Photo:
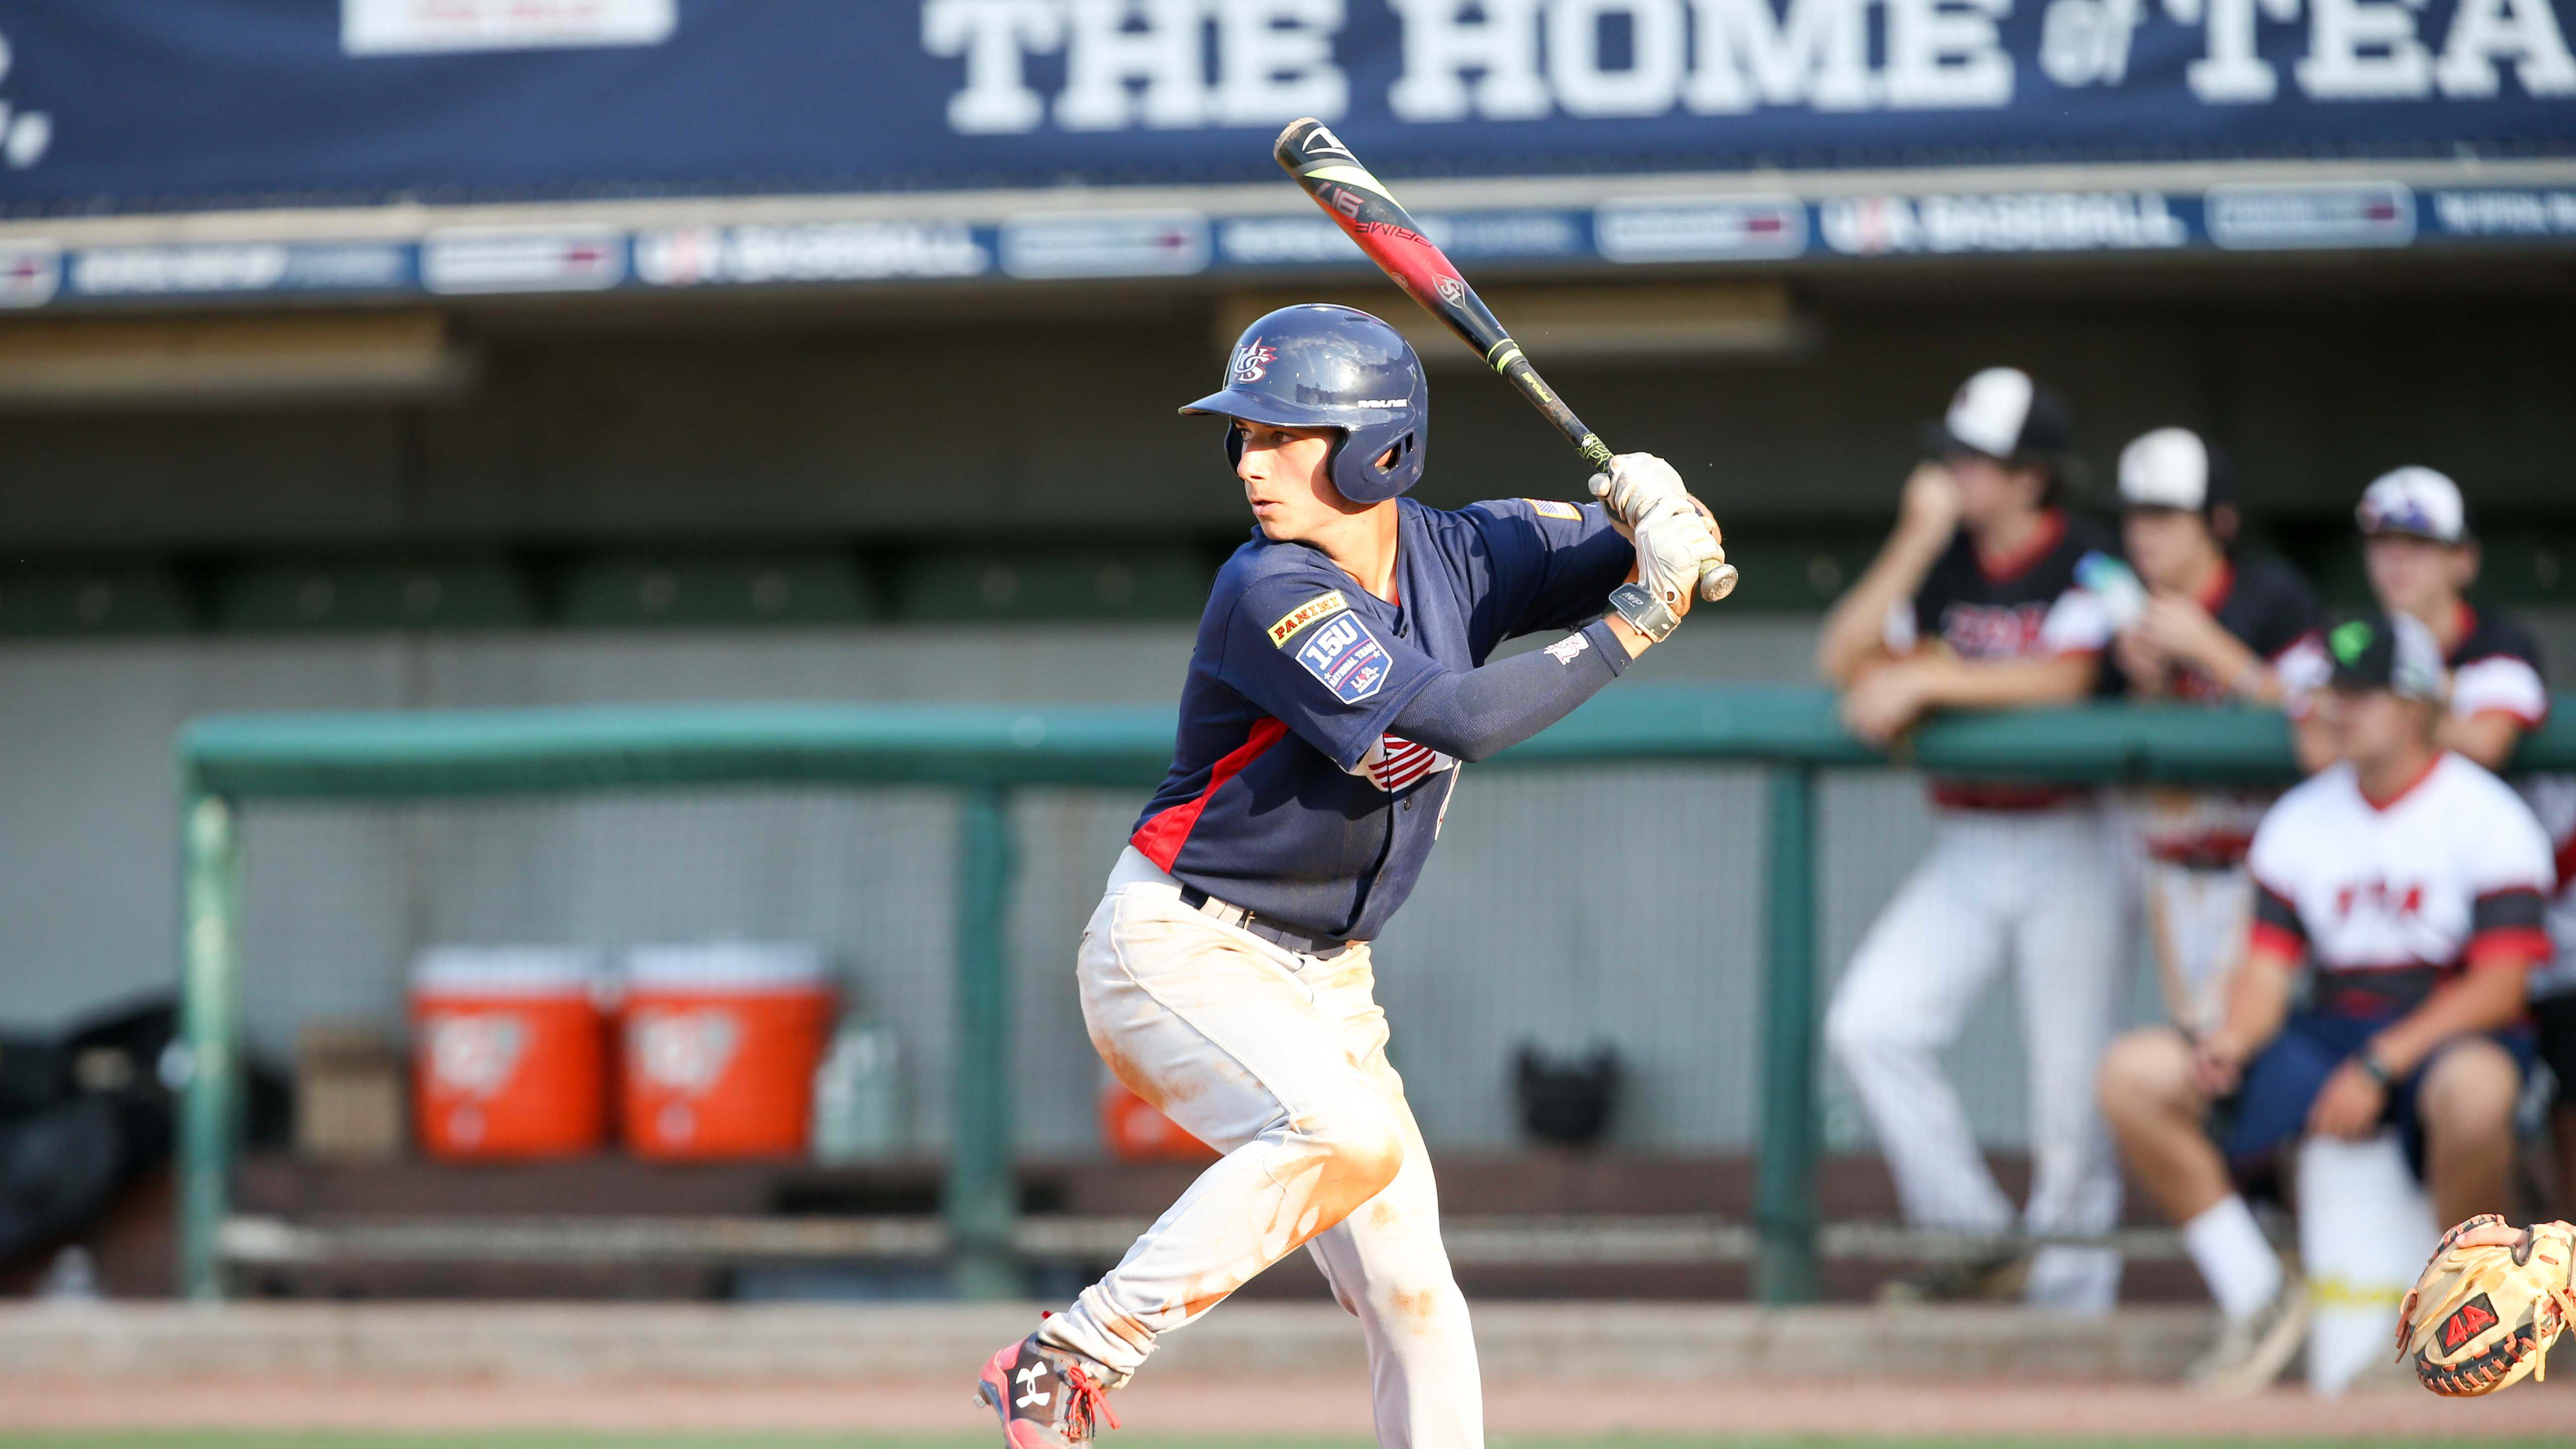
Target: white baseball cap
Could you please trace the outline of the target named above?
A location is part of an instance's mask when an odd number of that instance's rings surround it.
[[[2180,427],[2167,427],[2148,432],[2126,445],[2119,460],[2118,485],[2122,504],[2135,508],[2164,508],[2198,512],[2235,501],[2232,475],[2223,456],[2196,433]]]
[[[2461,543],[2468,535],[2464,499],[2455,481],[2428,466],[2405,466],[2386,473],[2368,486],[2355,513],[2363,535],[2395,534],[2412,536],[2449,544]]]
[[[2069,452],[2074,445],[2071,411],[2061,397],[2018,368],[1994,367],[1975,373],[1955,393],[1942,421],[1929,429],[1930,444],[1942,450],[1962,449],[2004,460]]]

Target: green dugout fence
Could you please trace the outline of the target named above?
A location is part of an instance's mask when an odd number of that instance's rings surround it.
[[[1174,719],[1167,709],[780,704],[209,717],[190,722],[177,741],[182,788],[184,1034],[191,1055],[179,1145],[183,1291],[202,1300],[224,1295],[222,1236],[240,1133],[243,1091],[242,975],[260,968],[239,952],[238,813],[259,801],[380,802],[554,796],[656,787],[774,785],[943,787],[957,797],[953,1095],[943,1212],[954,1284],[967,1297],[1007,1297],[1018,1291],[1010,1083],[995,1067],[1011,1060],[1006,925],[1016,866],[1010,807],[1014,790],[1058,786],[1148,791],[1168,764]],[[2282,782],[2293,774],[2285,724],[2269,711],[2105,705],[1931,721],[1894,762],[1847,736],[1819,688],[1629,688],[1612,691],[1478,770],[1689,762],[1761,767],[1767,777],[1764,841],[1756,1242],[1757,1290],[1765,1302],[1802,1302],[1816,1292],[1817,1035],[1818,773],[1904,766],[1992,778],[2204,784]],[[2564,710],[2525,747],[2522,766],[2576,768],[2576,725]]]

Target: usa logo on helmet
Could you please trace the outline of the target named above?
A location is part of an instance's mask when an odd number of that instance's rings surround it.
[[[1256,337],[1243,345],[1236,354],[1232,377],[1234,383],[1247,384],[1262,380],[1266,375],[1268,365],[1278,359],[1275,349],[1266,346]]]

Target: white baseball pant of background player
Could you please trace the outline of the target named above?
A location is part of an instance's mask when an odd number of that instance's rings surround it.
[[[2143,882],[2152,946],[2159,954],[2158,971],[2171,974],[2159,984],[2174,1024],[2203,1037],[2217,1029],[2224,1019],[2226,987],[2242,957],[2250,925],[2254,886],[2246,870],[2195,869],[2164,861],[2148,861]]]
[[[1140,1366],[1156,1342],[1305,1242],[1344,1307],[1360,1319],[1371,1358],[1377,1441],[1388,1449],[1480,1449],[1483,1439],[1480,1375],[1466,1307],[1440,1240],[1433,1171],[1398,1077],[1386,1059],[1387,1021],[1374,1000],[1370,948],[1362,943],[1326,960],[1300,954],[1182,906],[1175,881],[1131,847],[1122,857],[1085,932],[1076,967],[1084,1016],[1095,1047],[1127,1086],[1223,1154],[1107,1275],[1041,1328],[1042,1340],[1093,1358],[1122,1380]]]
[[[2025,1220],[2032,1233],[2094,1234],[2110,1230],[2117,1218],[2122,1186],[2095,1103],[2095,1073],[2117,1012],[2129,917],[2120,854],[2097,808],[2069,806],[2037,812],[1943,811],[1932,848],[1870,929],[1835,993],[1826,1024],[1827,1039],[1869,1112],[1911,1223],[1979,1236],[2009,1234],[2014,1212],[1980,1154],[1960,1099],[1941,1069],[1938,1054],[1955,1040],[1989,979],[2009,958],[2015,965],[2028,1071],[2033,1179]],[[2036,1254],[2024,1296],[2036,1306],[2107,1313],[2116,1294],[2120,1262],[2111,1249],[2053,1246]]]

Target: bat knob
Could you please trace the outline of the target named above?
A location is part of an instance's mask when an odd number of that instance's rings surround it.
[[[1704,570],[1699,579],[1699,593],[1702,600],[1709,602],[1722,601],[1733,592],[1739,581],[1739,573],[1732,564],[1717,563]]]

